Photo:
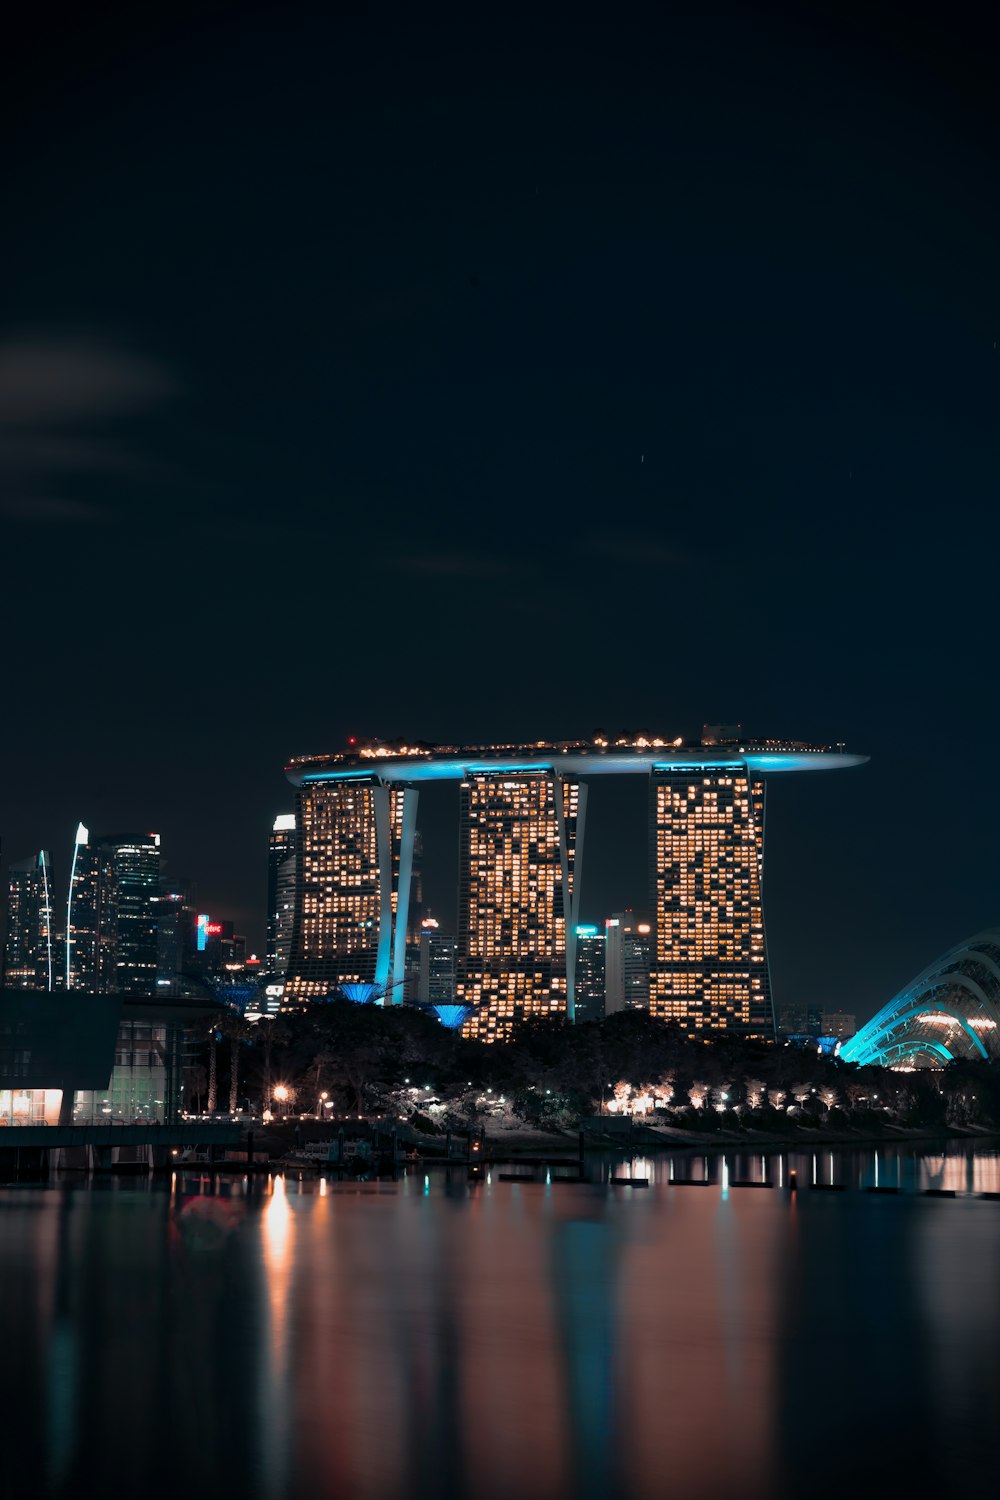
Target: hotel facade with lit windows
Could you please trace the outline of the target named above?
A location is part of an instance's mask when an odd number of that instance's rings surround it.
[[[419,785],[441,779],[460,782],[460,865],[456,943],[456,1002],[471,1007],[463,1029],[468,1037],[501,1041],[523,1017],[576,1014],[577,940],[588,784],[595,776],[641,774],[649,780],[650,944],[648,1003],[651,1013],[689,1031],[724,1030],[765,1038],[775,1035],[763,915],[764,779],[774,774],[861,765],[868,757],[796,743],[742,740],[736,729],[707,731],[700,745],[645,737],[466,747],[370,743],[343,754],[297,758],[285,770],[296,791],[296,820],[299,838],[295,913],[283,1009],[293,1009],[334,995],[343,984],[372,986],[368,993],[384,1003],[401,1003]]]

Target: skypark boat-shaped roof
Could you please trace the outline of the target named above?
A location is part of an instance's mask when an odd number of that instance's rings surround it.
[[[492,746],[446,746],[370,743],[360,744],[346,753],[296,757],[285,769],[292,785],[351,780],[412,783],[445,780],[462,780],[475,775],[556,771],[572,775],[621,775],[659,771],[678,772],[745,768],[754,774],[845,769],[866,763],[868,756],[794,742],[748,740],[740,744],[685,745],[682,741],[640,737],[634,740],[546,742]]]

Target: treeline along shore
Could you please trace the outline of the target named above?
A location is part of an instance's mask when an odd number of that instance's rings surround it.
[[[561,1018],[526,1022],[503,1044],[484,1045],[443,1027],[432,1014],[411,1006],[380,1007],[337,1000],[251,1024],[223,1011],[193,1054],[185,1078],[185,1105],[190,1112],[245,1112],[280,1119],[392,1119],[428,1140],[449,1131],[485,1130],[488,1136],[586,1131],[590,1138],[628,1138],[679,1146],[745,1139],[755,1145],[808,1140],[816,1144],[900,1135],[978,1134],[1000,1129],[1000,1072],[990,1063],[956,1063],[940,1070],[908,1072],[847,1064],[810,1046],[752,1041],[727,1033],[692,1036],[641,1011],[626,1011],[599,1022],[571,1025]]]

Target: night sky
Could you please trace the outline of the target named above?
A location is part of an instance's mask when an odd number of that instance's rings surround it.
[[[0,546],[5,643],[0,821],[4,863],[47,845],[62,888],[78,818],[96,832],[158,829],[171,873],[196,879],[199,904],[263,942],[267,831],[292,804],[281,766],[293,754],[339,748],[349,734],[464,742],[638,729],[696,736],[706,720],[870,752],[870,766],[837,775],[776,778],[769,789],[767,912],[776,1001],[840,1005],[864,1018],[945,946],[999,919],[996,649],[1000,243],[997,27],[983,6],[661,6],[616,4],[284,6],[79,8],[67,31],[47,11],[5,38],[2,326],[0,340]],[[644,783],[594,784],[582,900],[588,920],[646,900]],[[455,788],[422,796],[428,897],[450,917],[457,848]]]

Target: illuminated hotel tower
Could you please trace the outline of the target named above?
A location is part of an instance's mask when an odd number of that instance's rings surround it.
[[[281,1009],[293,1009],[332,995],[341,983],[369,983],[386,989],[386,1001],[401,1003],[406,951],[406,930],[413,859],[417,790],[400,784],[386,785],[375,775],[355,772],[302,782],[297,797],[296,827],[298,835],[295,908],[289,965]]]
[[[644,736],[472,746],[373,741],[330,755],[296,757],[285,769],[298,794],[299,867],[286,1007],[329,995],[343,982],[388,986],[388,1000],[401,1000],[415,835],[416,787],[425,782],[456,781],[461,785],[459,925],[457,933],[456,1002],[471,1007],[464,1034],[488,1040],[507,1038],[519,1016],[559,1014],[576,1019],[576,955],[586,784],[593,777],[637,775],[649,777],[651,927],[648,1002],[652,1015],[678,1022],[691,1035],[706,1029],[763,1037],[774,1035],[762,902],[765,777],[861,766],[868,757],[796,742],[744,737],[739,726],[715,726],[698,743]],[[645,1004],[645,931],[636,923],[633,1001]]]
[[[650,814],[650,877],[655,939],[649,980],[650,1010],[653,1016],[679,1023],[686,1031],[723,1030],[766,1038],[775,1036],[765,940],[762,898],[764,816],[764,781],[745,762],[735,760],[728,766],[654,767],[651,773]]]
[[[461,784],[458,964],[457,1001],[477,1007],[464,1026],[465,1035],[488,1041],[506,1037],[519,1017],[564,1013],[574,1019],[576,931],[586,796],[586,786],[549,770],[497,770],[468,776]]]

